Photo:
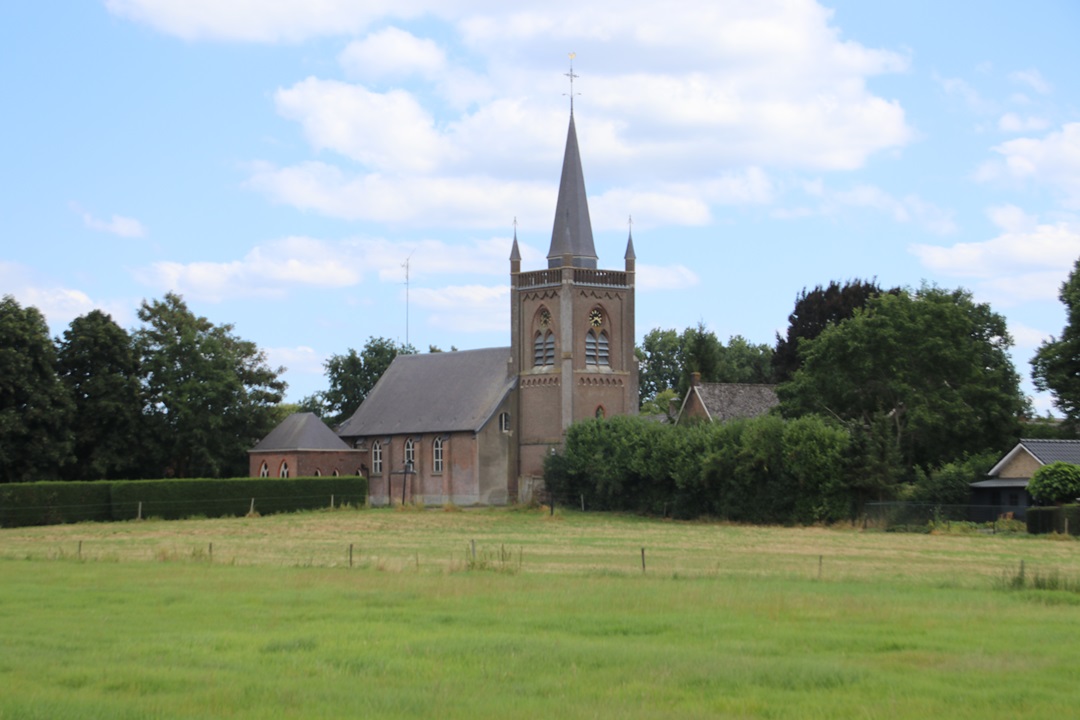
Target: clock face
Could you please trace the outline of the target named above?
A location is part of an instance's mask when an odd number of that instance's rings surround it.
[[[540,313],[539,320],[540,327],[547,328],[550,324],[551,320],[551,316],[550,312],[545,309]]]
[[[594,327],[600,327],[603,322],[603,314],[600,309],[595,309],[590,312],[589,318],[590,324]]]

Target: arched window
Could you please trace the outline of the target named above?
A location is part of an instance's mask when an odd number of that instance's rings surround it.
[[[437,437],[433,442],[433,473],[443,473],[443,459],[444,445],[441,437]]]
[[[279,477],[284,478],[289,478],[289,468],[287,462],[283,461],[279,469]]]
[[[339,477],[339,471],[336,469],[334,469],[332,473],[332,476],[335,477]]]
[[[594,330],[589,330],[586,336],[586,354],[585,352],[586,365],[601,366],[608,366],[610,362],[609,341],[606,331],[601,331],[598,333]]]
[[[315,477],[320,477],[322,476],[321,469],[317,468],[316,467],[314,474]]]
[[[553,365],[555,357],[555,342],[554,333],[549,330],[542,332],[537,332],[534,341],[534,366],[538,366]]]
[[[595,417],[598,419],[604,419],[606,416],[606,412],[603,406],[598,406],[595,411]]]
[[[269,476],[269,469],[267,463],[263,462],[260,469],[260,477],[265,478]]]
[[[416,470],[415,451],[415,445],[413,439],[409,438],[406,442],[404,448],[404,462],[406,463],[406,467],[408,470],[411,463],[411,469]]]
[[[372,475],[382,475],[382,447],[381,442],[375,441],[372,445],[371,455],[372,465]]]

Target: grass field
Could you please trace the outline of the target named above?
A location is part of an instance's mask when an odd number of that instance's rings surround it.
[[[1027,577],[1080,578],[1080,544],[1071,540],[983,534],[905,535],[822,528],[763,528],[650,520],[623,516],[495,510],[465,512],[339,511],[256,518],[98,524],[0,530],[0,718],[175,718],[498,717],[963,718],[1072,717],[1080,697],[1080,594],[1063,590],[1008,590],[1022,559]]]

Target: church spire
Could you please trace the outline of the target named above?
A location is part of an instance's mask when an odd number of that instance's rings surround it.
[[[548,257],[548,268],[562,267],[564,255],[571,255],[573,266],[596,269],[597,257],[594,245],[574,116],[571,112],[551,242]]]

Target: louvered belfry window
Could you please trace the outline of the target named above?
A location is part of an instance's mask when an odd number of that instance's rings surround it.
[[[553,332],[549,331],[543,333],[537,332],[534,341],[534,366],[553,365],[555,356],[555,340]]]
[[[593,330],[589,330],[586,336],[585,357],[586,365],[597,366],[606,366],[610,364],[609,359],[609,340],[606,332],[602,331],[598,334]]]

